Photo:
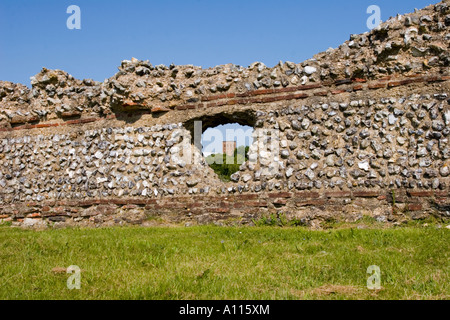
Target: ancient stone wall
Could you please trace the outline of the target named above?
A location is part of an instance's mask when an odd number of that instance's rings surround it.
[[[393,18],[368,33],[356,35],[337,49],[330,49],[302,63],[281,62],[272,69],[259,62],[245,68],[233,64],[203,70],[193,66],[153,66],[147,61],[123,61],[118,73],[102,83],[75,79],[63,71],[44,69],[32,79],[32,88],[0,81],[0,219],[26,225],[44,225],[49,223],[82,225],[138,223],[157,217],[168,221],[202,223],[214,221],[245,223],[269,213],[282,213],[307,225],[316,225],[321,221],[331,219],[355,221],[365,215],[375,216],[381,221],[399,221],[431,215],[449,217],[449,146],[450,120],[449,73],[450,7],[447,0],[411,14]],[[206,163],[194,141],[194,121],[202,121],[202,130],[215,125],[236,122],[254,127],[255,142],[250,148],[249,159],[228,183],[220,181]]]

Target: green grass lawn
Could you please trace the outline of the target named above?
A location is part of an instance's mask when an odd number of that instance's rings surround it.
[[[433,225],[425,227],[419,225],[389,229],[372,228],[366,229],[351,228],[313,231],[304,228],[254,227],[216,227],[212,226],[192,227],[124,227],[97,229],[51,229],[43,231],[33,231],[3,226],[0,230],[0,299],[252,299],[446,299],[450,299],[449,252],[450,230]],[[55,272],[54,268],[66,268],[72,264],[81,267],[81,290],[68,290],[66,282],[71,275],[64,272]],[[371,265],[378,265],[381,271],[381,290],[367,289],[367,268]]]

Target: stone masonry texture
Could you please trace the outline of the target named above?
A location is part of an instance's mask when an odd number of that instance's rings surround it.
[[[382,221],[396,222],[430,216],[450,217],[449,184],[450,84],[450,2],[446,0],[407,15],[393,17],[368,33],[354,35],[337,49],[329,49],[302,63],[282,62],[270,69],[258,61],[247,68],[230,64],[207,69],[193,66],[157,65],[135,59],[122,61],[117,74],[101,83],[88,79],[78,81],[64,71],[44,69],[31,79],[32,88],[0,80],[0,220],[28,226],[101,225],[144,224],[155,218],[178,223],[248,224],[266,214],[281,214],[313,227],[327,220],[356,221],[366,214]],[[203,130],[216,125],[235,122],[253,127],[255,142],[250,148],[249,159],[227,183],[221,181],[207,164],[194,142],[194,123],[202,120]]]

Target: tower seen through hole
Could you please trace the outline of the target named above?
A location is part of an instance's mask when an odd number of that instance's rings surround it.
[[[253,128],[249,126],[243,125],[236,123],[230,123],[206,129],[202,135],[202,152],[207,162],[216,173],[221,180],[225,181],[229,181],[232,174],[238,171],[241,165],[248,160],[248,151],[250,146],[253,142]]]

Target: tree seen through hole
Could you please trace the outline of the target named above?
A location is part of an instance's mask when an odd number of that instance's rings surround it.
[[[243,126],[236,123],[232,124],[220,125],[214,128],[209,128],[203,133],[202,138],[203,155],[205,156],[207,162],[222,181],[230,181],[231,175],[239,171],[241,165],[248,160],[248,155],[249,147],[253,142],[252,134],[253,132],[253,128],[249,126]]]

